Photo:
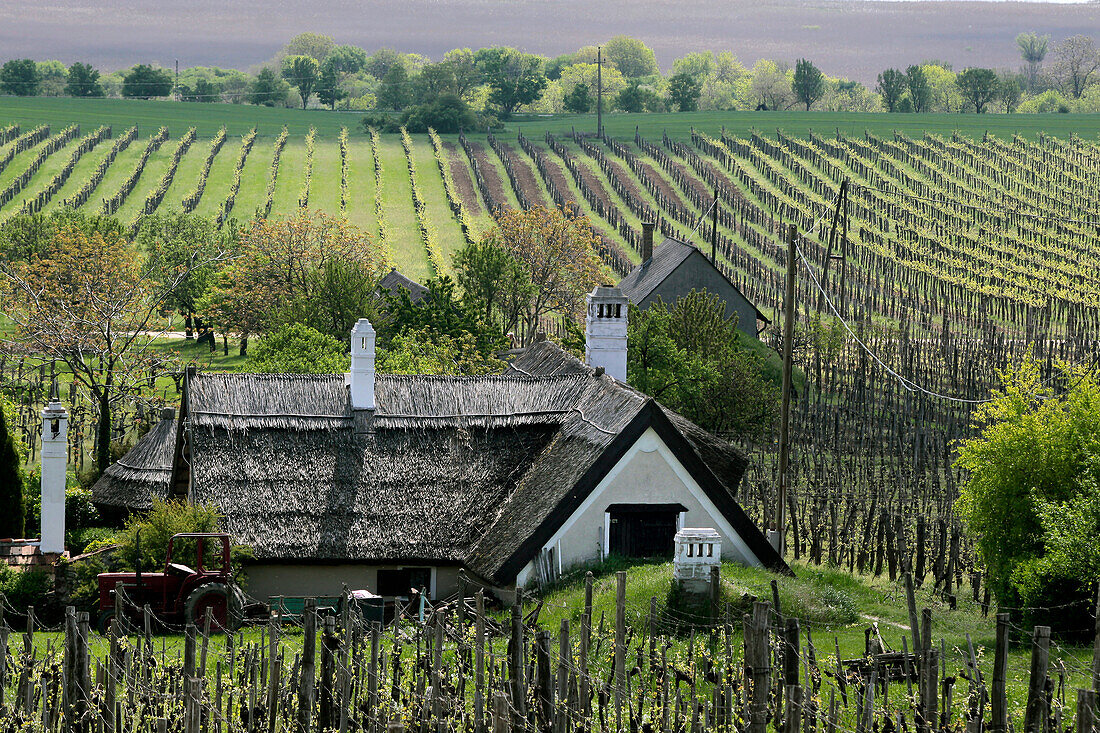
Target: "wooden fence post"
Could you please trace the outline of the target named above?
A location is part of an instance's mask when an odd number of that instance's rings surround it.
[[[474,709],[474,733],[484,733],[485,729],[485,611],[484,589],[479,589],[476,594],[475,645],[475,686]]]
[[[297,733],[311,733],[311,720],[314,694],[316,655],[316,631],[317,619],[316,598],[307,598],[304,605],[303,618],[303,640],[298,695],[298,705],[296,727]]]
[[[748,733],[765,733],[767,721],[771,658],[768,640],[768,625],[771,608],[770,604],[763,602],[755,602],[752,616],[744,615],[744,633],[745,663],[748,709]]]
[[[616,605],[615,628],[614,665],[614,698],[616,717],[615,725],[617,731],[622,731],[622,709],[623,705],[626,679],[625,673],[626,633],[625,613],[626,593],[626,571],[617,571],[616,576]]]
[[[1010,615],[1005,613],[997,613],[997,622],[993,677],[991,681],[991,718],[988,728],[991,733],[1003,733],[1008,730],[1007,673],[1008,640]]]
[[[1045,730],[1048,713],[1046,686],[1049,664],[1050,627],[1044,626],[1036,626],[1033,631],[1030,675],[1024,729],[1025,733],[1041,733]]]
[[[1078,689],[1076,716],[1076,733],[1092,733],[1096,728],[1097,694],[1095,690]]]

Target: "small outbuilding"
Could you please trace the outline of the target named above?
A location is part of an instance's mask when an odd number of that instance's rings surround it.
[[[642,249],[642,263],[633,268],[620,282],[618,286],[631,303],[644,309],[661,299],[669,305],[694,290],[716,294],[724,304],[728,318],[736,315],[739,329],[755,339],[770,320],[738,289],[710,258],[693,245],[667,237],[659,247],[653,248],[653,225],[646,222],[643,226]]]

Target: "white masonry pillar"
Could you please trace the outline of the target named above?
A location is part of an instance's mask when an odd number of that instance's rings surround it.
[[[67,470],[67,429],[68,415],[64,406],[59,401],[51,401],[41,414],[43,420],[41,458],[41,543],[40,548],[43,553],[62,553],[65,549],[65,494]]]
[[[367,318],[360,318],[351,331],[351,349],[350,392],[352,408],[358,410],[375,410],[375,348],[376,332]]]
[[[586,316],[586,363],[593,368],[602,367],[608,375],[624,383],[627,381],[627,347],[629,302],[618,287],[604,285],[596,288],[586,296],[587,309]]]

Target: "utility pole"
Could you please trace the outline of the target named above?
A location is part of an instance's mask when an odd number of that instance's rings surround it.
[[[173,95],[176,101],[180,101],[179,86],[179,63],[177,58],[175,61],[175,82],[173,91]]]
[[[788,244],[785,299],[784,305],[783,356],[781,417],[779,455],[779,475],[777,519],[774,531],[770,539],[772,545],[780,555],[784,555],[784,536],[786,521],[786,508],[788,492],[788,470],[790,447],[789,435],[790,419],[790,404],[793,358],[793,336],[796,304],[795,297],[796,290],[797,226],[790,224],[788,234]]]
[[[602,47],[598,47],[597,68],[597,86],[598,90],[597,97],[597,136],[602,139],[603,135],[602,118]]]

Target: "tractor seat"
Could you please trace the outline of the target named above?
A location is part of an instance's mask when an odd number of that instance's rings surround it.
[[[195,574],[196,571],[185,565],[174,563],[169,563],[167,566],[167,572],[168,574],[180,577],[187,577]]]

